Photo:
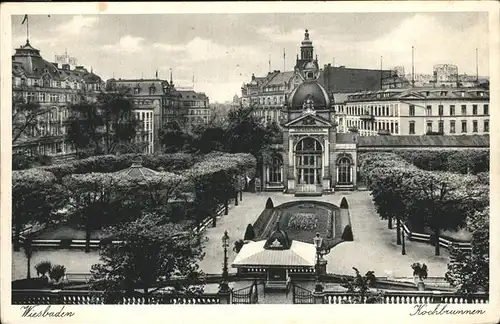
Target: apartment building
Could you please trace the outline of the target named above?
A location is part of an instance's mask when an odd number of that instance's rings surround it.
[[[368,92],[361,92],[350,94],[344,104],[338,107],[339,123],[344,131],[352,131],[357,132],[361,135],[418,135],[433,134],[456,135],[489,134],[489,91],[481,88],[422,88],[396,89],[389,89],[381,91]]]
[[[22,132],[15,128],[25,122],[23,116],[18,115],[13,120],[13,152],[23,151],[50,156],[56,160],[62,160],[74,158],[76,151],[73,145],[65,139],[67,131],[67,120],[69,116],[68,105],[77,103],[83,98],[93,100],[104,85],[100,77],[82,66],[77,66],[73,69],[67,64],[52,63],[42,58],[40,51],[32,46],[28,39],[26,44],[17,48],[12,56],[12,81],[13,101],[20,97],[26,103],[38,103],[44,113],[38,116],[34,124],[30,125]],[[17,113],[17,107],[13,105],[13,116]]]

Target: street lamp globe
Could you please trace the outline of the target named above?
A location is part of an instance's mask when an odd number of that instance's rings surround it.
[[[316,233],[316,235],[313,240],[314,242],[315,247],[318,249],[320,249],[322,246],[322,242],[323,238],[320,235],[320,233]]]

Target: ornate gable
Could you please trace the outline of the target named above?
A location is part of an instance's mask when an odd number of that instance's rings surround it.
[[[321,128],[334,126],[332,123],[325,119],[316,115],[308,114],[299,117],[285,124],[285,127],[298,127],[302,126],[315,127],[321,127]]]

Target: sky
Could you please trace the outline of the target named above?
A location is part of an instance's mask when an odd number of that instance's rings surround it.
[[[235,94],[241,96],[241,85],[249,81],[253,72],[257,77],[268,74],[270,60],[272,70],[292,70],[306,28],[308,30],[321,66],[328,63],[354,68],[380,69],[381,61],[384,69],[404,65],[406,73],[411,71],[411,46],[415,47],[415,73],[432,74],[432,65],[446,63],[458,65],[460,73],[476,74],[476,48],[478,48],[479,75],[489,77],[488,14],[483,12],[436,12],[430,13],[348,13],[274,14],[270,13],[244,14],[72,15],[29,15],[29,37],[31,45],[39,49],[46,61],[54,61],[54,55],[66,53],[78,59],[78,64],[90,68],[104,79],[114,78],[153,78],[157,70],[161,79],[169,79],[169,69],[172,69],[174,85],[188,87],[193,85],[196,91],[205,92],[212,102],[230,101]],[[12,16],[12,51],[26,42],[26,25],[21,25],[24,16]],[[287,54],[283,60],[283,50]]]

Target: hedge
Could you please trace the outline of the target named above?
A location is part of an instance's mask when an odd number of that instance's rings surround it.
[[[436,171],[446,171],[464,174],[470,173],[475,174],[483,172],[489,172],[490,154],[489,149],[466,149],[460,150],[444,150],[440,151],[434,150],[387,150],[376,154],[394,154],[400,157],[407,162],[423,170]],[[359,158],[361,163],[365,157],[375,153],[362,153]]]
[[[62,179],[64,176],[72,174],[99,173],[104,173],[115,172],[130,167],[134,158],[138,156],[142,157],[142,165],[147,168],[158,170],[162,167],[164,171],[175,172],[190,168],[195,162],[194,158],[191,154],[181,153],[174,153],[172,154],[147,154],[139,155],[135,154],[109,155],[95,156],[80,160],[48,166],[38,168],[53,173],[58,179]]]

